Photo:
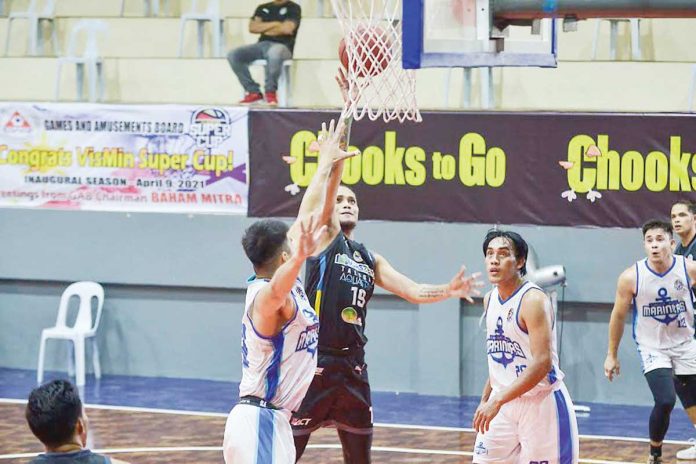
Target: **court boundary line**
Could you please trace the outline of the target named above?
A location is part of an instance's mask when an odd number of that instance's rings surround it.
[[[125,448],[111,448],[97,449],[91,450],[96,453],[110,455],[119,454],[146,453],[177,452],[186,452],[211,451],[222,452],[222,446],[197,446],[195,447],[147,447]],[[372,446],[372,451],[408,454],[435,455],[464,456],[470,457],[475,455],[470,451],[439,450],[411,448]],[[640,463],[621,461],[610,461],[580,458],[578,462],[588,464],[640,464]],[[0,460],[10,459],[27,458],[34,457],[41,453],[17,453],[13,454],[0,455]],[[341,444],[311,444],[306,446],[309,449],[341,449]]]
[[[460,451],[421,449],[404,448],[396,447],[386,447],[374,446],[370,449],[374,451],[393,452],[397,453],[418,454],[448,455],[473,457],[475,453],[468,451]],[[618,461],[609,461],[579,458],[579,462],[589,464],[641,464],[641,463]],[[318,444],[314,445],[307,445],[307,448],[322,449],[341,449],[341,444]]]
[[[209,417],[226,418],[229,413],[219,413],[170,409],[151,408],[141,407],[109,405],[91,404],[84,404],[85,408],[134,412],[141,412],[159,414],[184,415]],[[373,427],[382,428],[397,428],[415,430],[425,430],[474,433],[476,431],[472,428],[404,424],[384,423],[375,423]],[[578,438],[585,439],[595,439],[611,441],[623,441],[649,443],[649,438],[612,436],[608,435],[590,435],[580,434]],[[26,404],[27,400],[4,398],[0,398],[0,404]],[[692,445],[692,442],[685,440],[665,440],[662,442],[666,444],[685,445]]]

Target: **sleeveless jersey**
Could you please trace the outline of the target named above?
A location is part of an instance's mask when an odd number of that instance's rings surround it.
[[[674,254],[683,256],[688,259],[696,260],[696,235],[685,248],[681,243],[681,241],[679,241],[674,251]],[[692,287],[691,290],[692,295],[691,297],[695,307],[696,307],[696,291]]]
[[[524,282],[506,301],[501,300],[497,287],[491,292],[486,310],[487,351],[490,383],[494,391],[499,391],[513,383],[524,371],[533,359],[529,337],[528,333],[519,326],[519,313],[522,299],[526,293],[532,289],[541,290],[538,286],[529,282]],[[558,367],[558,360],[556,339],[555,318],[550,300],[546,298],[547,303],[545,308],[552,330],[552,367],[547,376],[533,388],[522,396],[531,396],[541,391],[548,390],[555,390],[560,387],[564,375]]]
[[[306,287],[307,293],[320,319],[320,346],[340,350],[346,348],[363,347],[367,341],[365,334],[367,304],[374,291],[375,266],[373,256],[363,245],[347,238],[341,231],[331,244],[319,255],[307,260],[306,277]]]
[[[696,261],[696,235],[687,246],[683,246],[680,240],[678,242],[674,251],[674,255],[680,255]]]
[[[658,350],[669,349],[691,340],[694,335],[694,310],[691,298],[691,283],[688,276],[684,257],[674,255],[671,267],[663,274],[658,274],[650,269],[647,259],[636,262],[635,267],[637,276],[635,294],[633,302],[633,336],[638,346]]]
[[[256,332],[248,312],[257,294],[270,281],[263,279],[256,279],[251,281],[247,290],[245,311],[242,322],[242,379],[240,385],[240,397],[251,395],[266,400],[279,408],[294,411],[299,407],[313,378],[317,362],[316,352],[319,329],[319,321],[304,292],[302,282],[298,279],[291,292],[291,296],[295,304],[295,314],[275,337],[264,337]]]

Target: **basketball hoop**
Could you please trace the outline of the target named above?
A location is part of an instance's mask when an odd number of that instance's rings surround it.
[[[408,120],[418,122],[422,120],[415,97],[416,85],[414,71],[402,69],[401,0],[332,0],[334,12],[341,25],[344,36],[339,54],[344,66],[348,83],[348,98],[343,113],[359,120],[366,116],[373,121],[381,117],[386,122],[396,120],[403,122]]]

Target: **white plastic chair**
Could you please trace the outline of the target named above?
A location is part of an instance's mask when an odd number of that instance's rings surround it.
[[[101,317],[104,299],[104,291],[102,286],[96,282],[83,281],[70,284],[62,294],[55,327],[42,330],[37,375],[37,383],[42,384],[44,372],[45,345],[48,339],[60,339],[72,341],[74,350],[74,360],[76,379],[76,385],[85,386],[85,340],[90,338],[92,346],[94,371],[96,378],[101,378],[98,349],[95,336]],[[66,326],[69,301],[73,296],[77,296],[79,300],[79,309],[74,326],[70,327]],[[92,298],[97,298],[96,318],[92,320]],[[72,369],[72,358],[69,350],[68,354],[69,362],[69,373]]]
[[[43,31],[41,21],[49,22],[51,26],[51,34],[54,52],[57,56],[58,52],[58,46],[56,30],[56,25],[54,12],[55,8],[55,0],[43,0],[44,4],[43,9],[39,10],[38,0],[30,0],[27,11],[17,12],[9,12],[8,19],[5,47],[5,56],[9,52],[12,21],[18,19],[25,19],[28,23],[28,53],[33,56],[37,55],[37,48],[42,55],[43,53]]]
[[[103,20],[80,20],[74,27],[70,34],[65,55],[59,57],[55,85],[55,100],[58,100],[60,95],[61,77],[62,68],[64,64],[75,64],[77,68],[77,90],[78,100],[83,100],[84,74],[87,67],[88,75],[89,101],[93,102],[102,99],[104,90],[103,59],[99,51],[99,37],[108,33],[108,26]],[[82,53],[77,52],[82,44]]]
[[[600,19],[596,20],[595,33],[593,43],[593,50],[592,59],[597,60],[597,51],[600,32],[601,20],[609,21],[610,25],[610,60],[616,60],[617,56],[617,52],[618,24],[622,22],[629,22],[631,29],[631,49],[632,59],[636,61],[642,60],[641,40],[640,29],[640,19],[635,18],[631,19]]]
[[[290,71],[293,63],[293,59],[283,60],[280,77],[279,75],[277,92],[278,98],[278,103],[280,107],[286,107],[290,105],[291,96],[290,95],[290,88],[291,84],[290,77]],[[267,60],[262,59],[251,62],[251,66],[264,66],[264,72],[267,72],[266,65],[267,67]]]
[[[207,7],[202,11],[198,4],[198,0],[191,0],[191,9],[188,13],[182,14],[180,21],[180,32],[179,57],[183,56],[185,26],[187,21],[196,21],[197,27],[197,45],[198,57],[203,57],[203,36],[205,25],[209,21],[211,25],[211,39],[212,56],[217,57],[223,56],[224,52],[224,20],[220,13],[220,0],[207,0]]]
[[[158,16],[160,7],[160,0],[143,0],[145,11],[145,16]],[[124,16],[126,0],[121,0],[121,7],[120,16]],[[165,11],[169,14],[170,9],[170,5],[169,0],[164,0],[164,5]]]

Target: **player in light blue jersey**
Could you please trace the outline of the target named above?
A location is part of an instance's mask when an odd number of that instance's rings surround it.
[[[550,464],[576,464],[579,458],[577,425],[572,402],[563,381],[563,374],[560,370],[556,346],[555,317],[550,299],[538,286],[525,280],[528,246],[522,237],[515,232],[496,230],[488,232],[483,244],[488,279],[496,287],[484,297],[489,377],[474,417],[474,427],[478,433],[474,448],[473,463],[488,464],[498,463],[515,464],[543,463]]]
[[[662,463],[662,443],[669,426],[670,416],[678,393],[686,411],[695,406],[692,399],[696,397],[696,341],[694,337],[694,310],[691,297],[691,288],[696,280],[696,262],[674,255],[673,250],[675,244],[670,223],[652,219],[642,227],[644,247],[647,257],[637,262],[622,273],[618,280],[616,295],[609,326],[608,352],[604,365],[605,376],[611,381],[620,373],[618,349],[623,333],[625,320],[630,310],[633,316],[633,337],[637,344],[644,374],[654,398],[654,405],[649,422],[650,452],[647,463]],[[675,376],[681,388],[675,391]],[[689,392],[684,396],[680,391]]]
[[[342,131],[341,123],[334,131],[333,120],[328,131],[324,130],[319,144],[320,162],[315,176],[324,177],[322,182],[325,186],[320,207],[313,215],[300,215],[291,229],[281,221],[268,219],[255,222],[245,232],[242,242],[245,253],[253,265],[255,274],[249,284],[242,323],[242,380],[240,384],[240,401],[229,414],[224,434],[223,453],[226,464],[291,464],[295,462],[295,448],[289,420],[293,412],[298,409],[316,371],[319,320],[304,291],[304,286],[298,276],[306,258],[313,254],[327,228],[327,223],[333,212],[333,202],[338,184],[343,160],[358,153],[346,153],[339,148],[339,138]]]

